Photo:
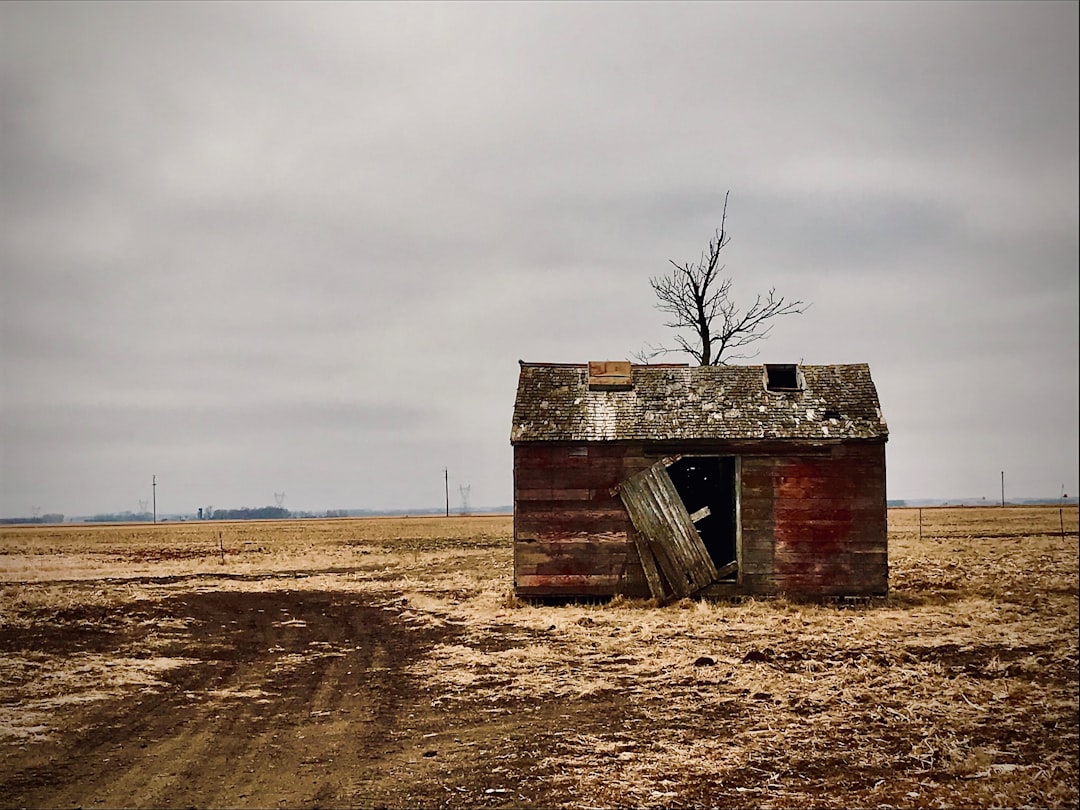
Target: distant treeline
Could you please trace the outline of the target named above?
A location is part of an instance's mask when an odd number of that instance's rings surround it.
[[[210,509],[204,510],[202,515],[203,519],[216,520],[242,520],[265,519],[285,519],[290,517],[290,512],[286,508],[274,506],[267,506],[256,508],[224,509]]]
[[[149,512],[134,513],[129,511],[119,513],[100,514],[84,518],[85,522],[149,522],[153,520],[153,514]]]
[[[439,516],[444,514],[444,507],[431,507],[427,508],[401,509],[331,509],[324,512],[294,511],[290,513],[292,518],[313,518],[380,517]],[[474,507],[467,511],[456,508],[449,510],[450,516],[501,514],[511,514],[514,507],[507,505],[488,507]]]
[[[890,508],[951,506],[955,507],[972,506],[1000,506],[1001,502],[996,499],[978,498],[964,498],[948,500],[938,499],[888,499],[886,505]],[[1009,506],[1068,505],[1077,505],[1078,497],[1065,494],[1060,498],[1007,498],[1004,504]]]
[[[40,516],[32,517],[0,518],[0,524],[10,525],[15,524],[44,524],[63,523],[65,518],[64,514],[46,514]]]
[[[200,510],[197,519],[210,520],[282,519],[291,517],[289,512],[286,508],[266,506],[258,508],[220,509],[205,508]],[[85,522],[152,522],[155,516],[150,512],[135,513],[126,511],[119,513],[104,513],[84,518]],[[158,521],[191,519],[196,516],[159,516]],[[45,517],[26,522],[54,522]],[[58,516],[59,522],[63,521],[63,516]]]
[[[322,511],[291,511],[283,507],[267,506],[256,508],[218,509],[208,506],[199,509],[197,513],[156,515],[157,522],[197,520],[261,520],[308,519],[362,517],[443,515],[444,507],[408,509],[330,509]],[[152,512],[139,512],[125,511],[117,513],[102,513],[91,516],[79,516],[71,518],[72,522],[97,523],[152,522],[156,518]],[[35,524],[53,524],[65,522],[65,514],[50,513],[33,517],[0,517],[0,525]],[[478,507],[471,510],[472,514],[512,514],[512,506]],[[453,517],[469,513],[453,508],[450,513]],[[889,506],[900,505],[904,503],[889,501]]]

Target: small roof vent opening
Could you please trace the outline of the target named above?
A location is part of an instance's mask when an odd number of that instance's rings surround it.
[[[801,391],[801,377],[797,364],[765,364],[765,386],[768,391],[780,392]]]
[[[632,389],[631,365],[629,361],[590,361],[588,365],[589,383],[589,391],[623,391]]]

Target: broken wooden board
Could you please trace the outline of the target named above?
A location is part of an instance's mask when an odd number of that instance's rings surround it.
[[[722,579],[738,572],[738,561],[731,561],[717,569],[717,579]]]
[[[664,605],[670,599],[670,590],[665,588],[663,577],[655,557],[646,539],[632,527],[628,533],[633,538],[651,595],[658,605]]]
[[[676,598],[686,597],[711,584],[717,577],[716,569],[667,471],[665,460],[625,480],[618,489],[633,524],[653,555],[659,568]]]

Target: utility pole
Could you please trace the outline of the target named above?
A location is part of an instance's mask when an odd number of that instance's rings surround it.
[[[445,513],[446,517],[449,517],[449,500],[448,477],[448,469],[444,467],[444,479],[445,499],[446,509]]]
[[[1005,503],[1004,473],[1004,471],[1001,471],[1001,506],[1004,507]]]
[[[152,481],[153,503],[153,523],[156,524],[156,475],[152,475]]]

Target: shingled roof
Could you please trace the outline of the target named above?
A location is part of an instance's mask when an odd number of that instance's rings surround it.
[[[588,365],[521,363],[510,441],[514,443],[557,441],[800,439],[885,439],[889,433],[867,364],[798,366],[804,384],[801,390],[779,392],[766,390],[765,366],[632,366],[632,387],[627,390],[590,390]]]

